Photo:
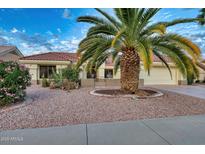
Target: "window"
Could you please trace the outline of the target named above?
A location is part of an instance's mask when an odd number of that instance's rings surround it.
[[[51,77],[53,73],[53,71],[56,72],[56,66],[40,66],[40,78],[51,78]]]
[[[87,72],[87,78],[96,78],[96,71],[94,70],[90,71],[92,72]]]
[[[104,78],[113,78],[113,69],[105,69],[104,74]]]

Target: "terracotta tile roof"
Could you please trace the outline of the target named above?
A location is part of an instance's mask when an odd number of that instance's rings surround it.
[[[47,52],[49,53],[35,54],[37,55],[26,56],[19,59],[22,60],[40,60],[55,61],[69,61],[76,62],[78,58],[76,53],[60,52]]]
[[[6,51],[11,50],[17,48],[14,46],[0,46],[0,53],[2,53]]]
[[[49,53],[35,54],[37,55],[26,56],[19,59],[22,60],[41,60],[56,61],[69,61],[76,62],[78,59],[78,57],[76,53],[60,52],[47,52]],[[154,62],[161,62],[161,61],[158,57],[154,56]],[[164,56],[163,58],[168,62],[172,62],[171,61],[168,57]],[[106,64],[107,65],[112,65],[109,60],[109,64],[107,61]]]

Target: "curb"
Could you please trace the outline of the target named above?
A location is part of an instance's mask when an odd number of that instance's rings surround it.
[[[154,91],[156,92],[156,94],[149,96],[142,96],[144,97],[140,96],[136,96],[128,94],[129,95],[114,95],[102,94],[96,93],[97,90],[101,90],[100,89],[97,89],[90,91],[90,94],[96,96],[104,97],[115,98],[119,97],[126,98],[131,98],[135,100],[141,99],[145,99],[159,97],[165,95],[163,93],[157,90],[151,90]],[[146,89],[149,90],[151,89]]]

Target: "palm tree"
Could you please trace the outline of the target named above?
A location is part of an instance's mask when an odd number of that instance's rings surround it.
[[[205,60],[201,60],[200,58],[198,63],[197,61],[197,66],[204,70],[205,72],[205,66],[204,62]],[[205,19],[205,8],[204,8],[200,9],[199,13],[200,12],[198,16],[198,18],[200,18]],[[205,25],[205,21],[203,20],[204,21],[199,21],[200,26],[201,25]]]
[[[205,19],[205,8],[201,8],[203,9],[200,9],[200,14],[199,12],[198,18],[202,18]],[[201,21],[199,22],[201,25],[205,25],[205,21]]]
[[[121,71],[121,89],[127,91],[134,93],[138,91],[140,68],[140,61],[142,61],[145,70],[150,74],[150,69],[153,62],[153,55],[157,56],[166,66],[171,74],[170,66],[166,61],[164,57],[167,56],[174,62],[180,71],[188,80],[190,82],[199,75],[195,62],[201,55],[201,52],[197,45],[196,45],[186,38],[177,34],[170,33],[166,33],[166,28],[180,23],[197,22],[201,20],[200,18],[179,19],[169,22],[160,22],[153,24],[149,23],[159,10],[160,9],[151,9],[119,8],[114,9],[115,17],[111,16],[101,9],[95,9],[104,16],[103,18],[92,16],[83,16],[78,18],[76,21],[90,23],[94,25],[89,29],[85,38],[80,42],[78,52],[80,56],[77,66],[79,67],[83,64],[86,64],[87,70],[98,69],[105,61],[108,57],[112,56],[114,63],[114,72],[116,73],[119,67]]]

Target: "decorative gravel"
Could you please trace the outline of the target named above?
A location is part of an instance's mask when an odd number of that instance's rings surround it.
[[[169,117],[185,115],[205,114],[205,100],[200,99],[192,97],[169,92],[163,91],[164,95],[160,97],[153,98],[141,100],[134,100],[130,98],[111,98],[95,96],[88,94],[93,89],[87,88],[82,88],[78,90],[74,90],[70,92],[66,92],[61,90],[51,90],[47,88],[43,88],[36,86],[32,86],[27,89],[27,93],[28,99],[32,98],[32,102],[28,103],[25,105],[18,107],[18,105],[7,107],[0,110],[0,130],[23,128],[49,127],[54,126],[59,126],[71,124],[93,123],[106,122],[119,121],[141,119],[152,118]]]

